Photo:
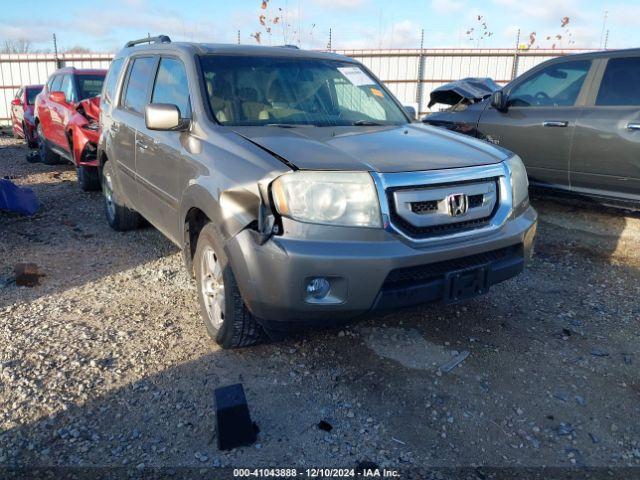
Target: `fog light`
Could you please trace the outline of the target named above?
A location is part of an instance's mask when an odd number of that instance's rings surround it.
[[[323,299],[329,294],[331,286],[329,281],[325,278],[319,277],[310,280],[306,288],[307,294],[316,299]]]

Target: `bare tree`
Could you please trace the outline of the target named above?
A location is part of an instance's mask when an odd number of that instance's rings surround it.
[[[86,47],[83,47],[79,45],[75,45],[75,46],[68,48],[63,51],[63,53],[92,53],[92,50]]]
[[[13,54],[24,53],[28,53],[32,51],[32,45],[30,40],[23,38],[18,39],[7,39],[2,42],[2,46],[0,49],[0,53],[8,53]]]

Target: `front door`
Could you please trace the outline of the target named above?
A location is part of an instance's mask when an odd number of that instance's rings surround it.
[[[569,188],[569,163],[573,132],[580,108],[577,104],[591,66],[591,60],[575,60],[555,63],[533,71],[515,82],[505,92],[508,99],[508,108],[506,112],[501,112],[490,106],[482,113],[479,123],[479,136],[510,150],[519,155],[525,164],[532,183],[551,185],[561,188]]]
[[[577,121],[571,160],[571,178],[572,188],[585,193],[626,197],[640,201],[640,56],[630,57],[610,58],[606,63],[600,84],[594,99],[583,110]]]
[[[186,152],[183,146],[189,134],[188,132],[172,131],[153,131],[145,128],[138,131],[136,139],[137,154],[136,169],[139,180],[140,210],[144,216],[167,236],[175,240],[180,240],[179,224],[177,223],[181,180],[180,175]],[[160,103],[176,105],[182,118],[191,118],[191,113],[188,80],[184,64],[177,58],[163,57],[160,61],[150,103]]]

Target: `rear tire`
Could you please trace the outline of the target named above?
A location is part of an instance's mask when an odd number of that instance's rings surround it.
[[[59,159],[58,155],[53,152],[49,147],[45,138],[42,127],[40,123],[38,123],[37,128],[38,142],[38,146],[39,154],[41,162],[47,165],[55,165],[59,163]]]
[[[135,229],[141,224],[141,216],[135,211],[125,206],[121,200],[118,192],[114,190],[113,173],[111,162],[107,161],[104,165],[101,177],[102,181],[102,189],[105,200],[106,214],[107,220],[112,229],[119,231],[126,231]]]
[[[85,166],[82,165],[77,168],[77,179],[79,188],[83,191],[96,191],[100,189],[100,181],[97,167]]]
[[[244,347],[256,344],[264,340],[265,336],[262,327],[248,310],[242,298],[236,281],[227,258],[216,237],[215,229],[212,223],[207,223],[200,232],[197,243],[196,251],[193,260],[198,288],[198,295],[201,312],[208,334],[220,345],[225,349]]]

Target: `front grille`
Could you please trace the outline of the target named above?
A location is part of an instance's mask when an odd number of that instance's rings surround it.
[[[401,268],[393,270],[389,273],[383,284],[383,288],[393,288],[424,283],[442,278],[448,272],[470,268],[486,264],[517,256],[522,256],[522,244],[518,244],[513,246],[473,255],[429,264],[410,267]]]
[[[489,214],[480,218],[464,220],[462,216],[460,221],[449,223],[435,224],[423,226],[415,225],[399,215],[394,199],[394,192],[401,190],[412,190],[416,191],[447,187],[449,184],[431,185],[424,187],[416,186],[387,189],[387,198],[391,220],[395,227],[412,238],[421,239],[446,235],[482,228],[488,225],[498,209],[500,204],[499,183],[496,178],[488,178],[475,180],[470,182],[460,182],[450,185],[451,193],[457,192],[461,187],[482,182],[492,182],[495,186],[495,204]],[[433,200],[411,202],[409,210],[418,215],[425,216],[436,213],[438,209],[438,200]],[[470,194],[468,198],[468,211],[484,206],[484,194]]]
[[[411,203],[411,210],[415,213],[421,214],[436,210],[437,210],[438,206],[438,201],[422,201],[420,202],[415,202]]]

